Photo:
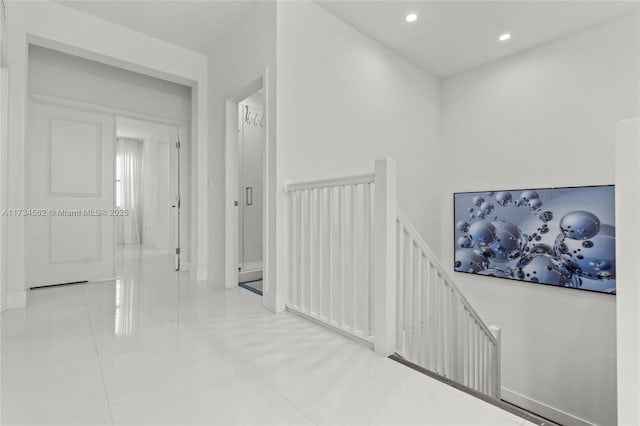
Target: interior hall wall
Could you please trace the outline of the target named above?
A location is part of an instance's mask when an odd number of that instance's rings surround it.
[[[436,253],[440,250],[439,198],[441,181],[440,154],[440,97],[439,80],[326,11],[313,2],[283,2],[278,7],[278,72],[277,79],[278,101],[278,184],[373,172],[375,161],[391,156],[397,160],[398,203]],[[278,241],[286,242],[285,223],[279,223]],[[285,212],[286,201],[283,197],[279,204]],[[285,216],[279,214],[279,222]]]
[[[186,123],[191,119],[191,88],[74,56],[48,49],[32,45],[29,49],[29,92],[99,105]]]
[[[444,80],[442,90],[443,149],[442,154],[441,197],[442,255],[446,268],[453,269],[453,224],[452,197],[453,192],[613,184],[614,180],[614,146],[616,121],[640,115],[640,23],[635,15],[524,52]],[[503,398],[564,424],[616,425],[616,325],[615,296],[457,273],[453,277],[485,322],[503,327]]]
[[[7,170],[6,163],[7,159],[6,150],[8,139],[8,72],[6,60],[7,52],[7,27],[5,19],[5,4],[1,2],[0,9],[0,170],[0,188],[6,188],[7,176]],[[0,313],[6,309],[4,282],[6,282],[6,250],[4,245],[0,243]],[[6,234],[7,218],[3,216],[0,220],[0,240],[6,240]],[[6,207],[6,190],[0,189],[0,205],[2,208]]]
[[[638,243],[640,236],[640,223],[637,218],[640,207],[640,147],[640,117],[619,122],[616,129],[616,214],[617,228],[625,232],[618,232],[616,239],[617,263],[617,299],[616,303],[618,382],[618,425],[632,425],[640,424],[640,351],[640,290],[637,279],[640,250]]]

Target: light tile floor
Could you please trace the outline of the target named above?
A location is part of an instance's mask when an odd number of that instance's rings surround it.
[[[528,422],[385,358],[356,343],[288,313],[275,315],[262,308],[260,296],[243,289],[226,290],[211,283],[189,281],[187,274],[171,271],[171,258],[157,251],[129,247],[118,252],[120,280],[31,291],[28,308],[1,313],[1,425],[240,425],[524,425]]]

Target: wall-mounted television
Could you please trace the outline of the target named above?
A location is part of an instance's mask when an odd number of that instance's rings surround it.
[[[454,271],[473,274],[611,294],[616,294],[615,217],[615,194],[613,185],[551,188],[454,193],[454,242],[455,246]]]

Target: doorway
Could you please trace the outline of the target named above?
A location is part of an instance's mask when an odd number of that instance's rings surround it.
[[[238,135],[237,146],[238,168],[238,267],[238,285],[257,294],[262,295],[263,285],[263,225],[264,203],[263,197],[264,157],[266,140],[265,123],[266,125],[264,91],[260,89],[238,103]]]
[[[5,97],[16,124],[7,128],[8,138],[0,140],[0,152],[6,152],[9,139],[13,148],[6,158],[6,181],[11,183],[3,193],[0,201],[13,200],[12,207],[27,208],[28,191],[24,164],[30,160],[26,156],[29,128],[28,105],[30,98],[51,103],[60,99],[63,104],[77,106],[83,109],[90,105],[91,109],[112,115],[117,110],[136,111],[136,116],[174,118],[181,121],[188,131],[192,149],[188,155],[192,156],[193,176],[185,182],[197,208],[192,210],[192,219],[186,231],[192,235],[187,259],[191,278],[195,280],[206,280],[208,271],[207,240],[209,215],[208,192],[202,182],[206,182],[208,174],[207,147],[208,142],[207,61],[202,55],[101,20],[102,32],[87,33],[84,37],[74,37],[55,25],[40,25],[51,15],[62,16],[69,27],[84,27],[91,19],[51,2],[35,7],[19,7],[12,10],[15,24],[8,29],[12,45],[24,47],[8,50],[7,62],[11,64],[11,75],[10,96]],[[140,78],[146,78],[146,93],[141,96],[135,91],[136,85],[130,84],[124,89],[116,89],[94,78],[84,91],[67,87],[79,83],[79,73],[68,74],[60,67],[48,67],[48,71],[59,70],[64,74],[60,79],[49,78],[40,72],[41,81],[54,90],[46,90],[44,85],[34,86],[30,78],[36,74],[30,56],[33,43],[86,60],[108,66],[114,76],[122,71],[129,72],[129,83]],[[30,284],[28,260],[32,246],[28,239],[28,223],[24,220],[15,220],[9,227],[4,220],[6,232],[0,242],[2,253],[6,256],[4,277],[0,282],[0,291],[5,296],[6,308],[26,307]],[[149,78],[185,88],[194,95],[182,103],[190,115],[183,117],[162,113],[162,95],[178,94],[174,90],[157,92],[148,89],[157,86]],[[167,57],[179,57],[180,61],[166,61]],[[106,33],[111,43],[104,43]],[[112,189],[112,177],[107,182]],[[112,263],[109,276],[114,274]],[[111,244],[109,251],[114,252]]]
[[[114,209],[121,213],[115,219],[115,235],[116,267],[118,275],[126,274],[129,270],[128,260],[140,257],[142,252],[147,256],[151,255],[165,258],[164,264],[171,264],[176,271],[185,270],[185,265],[181,260],[181,251],[185,243],[185,221],[188,217],[183,188],[185,180],[180,177],[189,167],[186,156],[181,156],[180,152],[185,146],[185,140],[181,140],[181,129],[175,126],[124,117],[116,117],[116,145],[114,163]]]

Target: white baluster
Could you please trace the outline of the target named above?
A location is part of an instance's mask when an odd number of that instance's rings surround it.
[[[474,323],[475,334],[476,338],[475,345],[476,362],[475,367],[475,389],[478,390],[480,389],[481,377],[481,350],[480,352],[481,334],[479,325],[476,320]]]
[[[404,294],[406,290],[406,284],[404,278],[404,264],[405,260],[404,255],[404,238],[405,234],[402,224],[398,223],[397,230],[397,267],[396,271],[398,291],[397,298],[397,321],[396,319],[398,333],[397,338],[399,343],[397,348],[403,356],[406,356],[406,339],[405,335],[406,325],[404,319]]]
[[[317,276],[316,269],[316,250],[317,238],[315,220],[315,195],[316,189],[309,189],[308,207],[309,243],[309,256],[308,279],[309,289],[308,293],[309,299],[308,303],[309,313],[313,315],[317,311],[313,309],[316,302],[315,297],[315,281]]]
[[[288,295],[291,305],[292,305],[299,309],[298,295],[299,293],[298,287],[299,283],[298,276],[298,272],[300,268],[299,245],[300,238],[299,223],[299,195],[298,191],[295,191],[290,194],[293,206],[293,210],[291,219],[292,225],[292,273],[290,281],[290,290]]]
[[[445,339],[446,337],[444,331],[446,308],[443,302],[444,297],[444,286],[442,277],[438,275],[437,284],[437,288],[438,292],[437,301],[439,311],[437,319],[438,319],[438,325],[437,329],[438,333],[438,370],[439,374],[444,374],[445,354]]]
[[[335,319],[334,312],[334,284],[335,280],[334,267],[334,219],[335,215],[334,208],[335,187],[329,187],[327,193],[327,211],[328,241],[327,245],[328,251],[328,263],[327,265],[328,269],[327,274],[328,278],[327,282],[328,290],[328,302],[327,311],[328,321],[332,323]]]
[[[464,347],[463,351],[464,355],[464,379],[463,384],[470,387],[470,355],[470,325],[468,313],[465,307],[463,314],[463,326],[464,334],[463,339],[464,343]]]
[[[361,275],[362,279],[361,283],[360,292],[359,303],[361,307],[361,320],[362,330],[365,336],[369,336],[371,327],[370,320],[370,286],[371,277],[370,272],[370,207],[370,184],[363,184],[361,187],[362,199],[360,217],[359,221],[361,230],[360,247],[361,253],[360,257],[361,261]]]
[[[295,285],[296,293],[296,303],[299,309],[302,309],[302,289],[304,277],[303,272],[303,252],[304,242],[303,219],[304,212],[303,211],[303,200],[301,191],[296,191],[297,205],[296,219],[297,223],[297,252],[296,256],[297,262],[296,281]]]
[[[340,282],[339,290],[337,294],[339,298],[339,323],[342,328],[345,324],[345,297],[346,261],[346,252],[345,248],[346,242],[345,220],[346,216],[346,208],[345,204],[346,198],[346,190],[344,186],[340,186],[339,189],[339,204],[338,213],[340,226],[339,239]]]
[[[437,298],[437,271],[431,262],[430,285],[429,308],[430,314],[429,335],[430,357],[431,361],[429,367],[433,371],[437,371],[438,367],[438,347],[437,318],[439,314],[436,298]]]
[[[479,350],[480,354],[480,366],[479,371],[480,377],[479,388],[480,392],[485,392],[484,388],[485,384],[485,340],[485,336],[483,331],[481,329],[480,336],[480,346]]]
[[[474,318],[472,319],[471,326],[471,331],[472,335],[471,342],[471,360],[472,358],[471,367],[471,383],[470,387],[476,390],[477,384],[477,329]]]
[[[361,273],[361,249],[360,245],[361,241],[360,205],[359,198],[361,185],[352,185],[351,209],[352,221],[352,265],[353,269],[352,292],[352,325],[353,331],[358,333],[362,332],[362,324],[360,320],[362,307],[359,299],[361,295],[360,290],[362,278]]]
[[[405,250],[405,279],[406,285],[404,307],[406,330],[407,349],[406,353],[408,357],[411,357],[413,347],[414,325],[412,319],[412,300],[414,296],[413,267],[413,242],[409,237],[404,240],[406,245]]]
[[[422,284],[423,288],[422,295],[422,301],[423,311],[422,316],[423,326],[421,336],[422,340],[423,358],[421,364],[426,367],[430,365],[431,359],[430,352],[431,354],[430,333],[430,317],[431,312],[429,308],[430,299],[431,277],[431,265],[428,259],[423,254],[423,262],[424,266],[423,273],[423,280]]]
[[[494,388],[492,392],[494,398],[499,399],[501,398],[501,328],[492,325],[489,329],[494,337],[496,341],[494,348],[493,362],[494,364]]]
[[[309,239],[308,216],[308,190],[301,190],[301,230],[300,234],[301,238],[301,245],[300,249],[301,253],[300,274],[300,307],[303,312],[308,310],[307,298],[308,288],[308,259]]]
[[[368,254],[367,265],[369,306],[368,313],[368,320],[370,335],[374,335],[373,327],[374,327],[373,309],[374,305],[374,258],[374,229],[373,229],[375,221],[374,214],[374,198],[373,194],[374,190],[374,184],[369,184],[367,187],[367,201],[368,205],[367,210],[367,248]],[[390,243],[395,244],[395,241]],[[395,337],[395,330],[393,334]]]
[[[320,289],[322,284],[320,280],[322,265],[321,261],[322,241],[321,218],[319,217],[320,209],[319,207],[321,202],[320,195],[323,188],[314,188],[313,205],[313,224],[314,234],[313,245],[314,249],[313,256],[313,305],[315,308],[316,316],[321,319],[321,291]]]
[[[461,383],[464,383],[465,379],[465,369],[464,365],[465,351],[465,310],[463,305],[456,295],[457,307],[457,336],[458,334],[456,353],[457,353],[456,380]]]
[[[414,296],[414,322],[415,326],[414,337],[415,340],[414,345],[414,356],[415,362],[420,363],[422,356],[422,293],[423,289],[422,282],[422,272],[423,259],[421,250],[416,246],[415,255],[415,260],[414,262],[416,274],[415,279],[415,286],[416,290]]]
[[[450,361],[451,355],[449,346],[450,344],[450,332],[449,330],[451,317],[449,299],[449,289],[443,278],[442,283],[442,298],[441,302],[443,307],[443,323],[442,327],[443,335],[443,375],[446,377],[450,377]]]
[[[487,393],[487,338],[483,332],[482,337],[482,346],[481,350],[482,358],[482,381],[480,382],[481,386],[481,393]]]

